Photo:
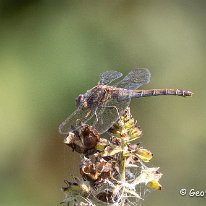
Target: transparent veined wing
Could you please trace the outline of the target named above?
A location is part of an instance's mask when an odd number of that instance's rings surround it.
[[[94,127],[98,132],[103,133],[107,131],[112,125],[112,124],[116,122],[120,116],[124,113],[125,109],[129,106],[131,99],[129,95],[129,90],[128,92],[128,96],[118,98],[123,100],[119,101],[116,99],[112,99],[108,100],[105,105],[101,107],[96,110],[96,113],[97,117],[94,123]],[[135,89],[141,86],[141,85],[149,83],[151,75],[148,69],[144,68],[137,68],[139,69],[135,69],[128,73],[128,75],[124,77],[121,81],[118,82],[113,86],[126,89]]]
[[[146,68],[137,68],[128,73],[128,75],[124,77],[121,81],[118,82],[114,85],[113,86],[121,88],[130,89],[136,89],[141,86],[141,85],[146,84],[150,82],[151,75],[150,71]]]
[[[96,112],[96,116],[95,121],[93,125],[96,130],[101,134],[105,132],[111,127],[113,123],[115,123],[124,112],[127,106],[129,106],[131,99],[129,98],[122,101],[118,101],[114,99],[109,100],[104,106],[97,108]]]
[[[82,123],[86,123],[88,121],[93,117],[94,113],[94,108],[79,108],[76,110],[66,119],[59,125],[59,133],[62,134],[68,134],[68,133],[77,129],[81,126]]]
[[[121,72],[110,70],[111,71],[107,71],[100,74],[100,79],[98,83],[100,85],[106,85],[119,78],[123,75]]]

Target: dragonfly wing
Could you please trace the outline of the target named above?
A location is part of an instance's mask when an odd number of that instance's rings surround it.
[[[107,71],[100,74],[100,79],[98,83],[100,85],[106,85],[119,78],[123,75],[121,72],[110,70],[111,71]]]
[[[125,78],[120,81],[116,83],[118,84],[113,85],[116,87],[128,89],[136,89],[141,86],[141,85],[146,84],[150,82],[151,74],[149,70],[145,68],[137,68],[128,73],[128,75],[124,77]]]
[[[116,122],[123,113],[125,110],[128,105],[129,107],[130,101],[131,99],[124,100],[120,102],[115,100],[116,99],[112,99],[108,101],[107,104],[101,107],[96,110],[96,116],[97,116],[93,126],[94,126],[95,129],[101,134],[107,131],[112,125],[112,124]]]
[[[91,119],[94,114],[94,109],[88,108],[81,109],[79,108],[73,112],[70,116],[59,125],[59,133],[62,134],[68,134],[68,133],[77,129],[81,126],[82,123],[86,123],[87,121]]]

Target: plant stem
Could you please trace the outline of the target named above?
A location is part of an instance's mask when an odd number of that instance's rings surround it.
[[[124,153],[125,149],[126,143],[122,137],[121,147],[122,149],[120,160],[120,181],[123,181],[124,183],[125,179],[126,167],[126,158]]]

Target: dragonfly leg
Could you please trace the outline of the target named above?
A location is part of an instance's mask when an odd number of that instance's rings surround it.
[[[98,123],[98,119],[97,110],[95,110],[94,115],[95,113],[96,120]]]

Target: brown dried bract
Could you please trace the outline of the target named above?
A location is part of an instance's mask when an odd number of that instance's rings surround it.
[[[118,196],[113,193],[113,192],[109,190],[107,191],[100,192],[99,195],[98,193],[96,197],[103,202],[110,203],[114,203],[118,198]]]
[[[100,139],[99,135],[95,129],[93,127],[86,124],[84,124],[76,131],[68,133],[70,134],[64,139],[64,143],[71,147],[73,150],[79,153],[82,153],[86,155],[90,155],[96,152],[96,150],[95,148]]]
[[[102,158],[97,161],[92,161],[91,159],[85,158],[84,158],[81,163],[80,172],[83,178],[91,182],[93,185],[96,184],[100,183],[105,179],[111,178],[112,173],[113,169],[112,170],[112,165],[111,163],[106,161]]]

